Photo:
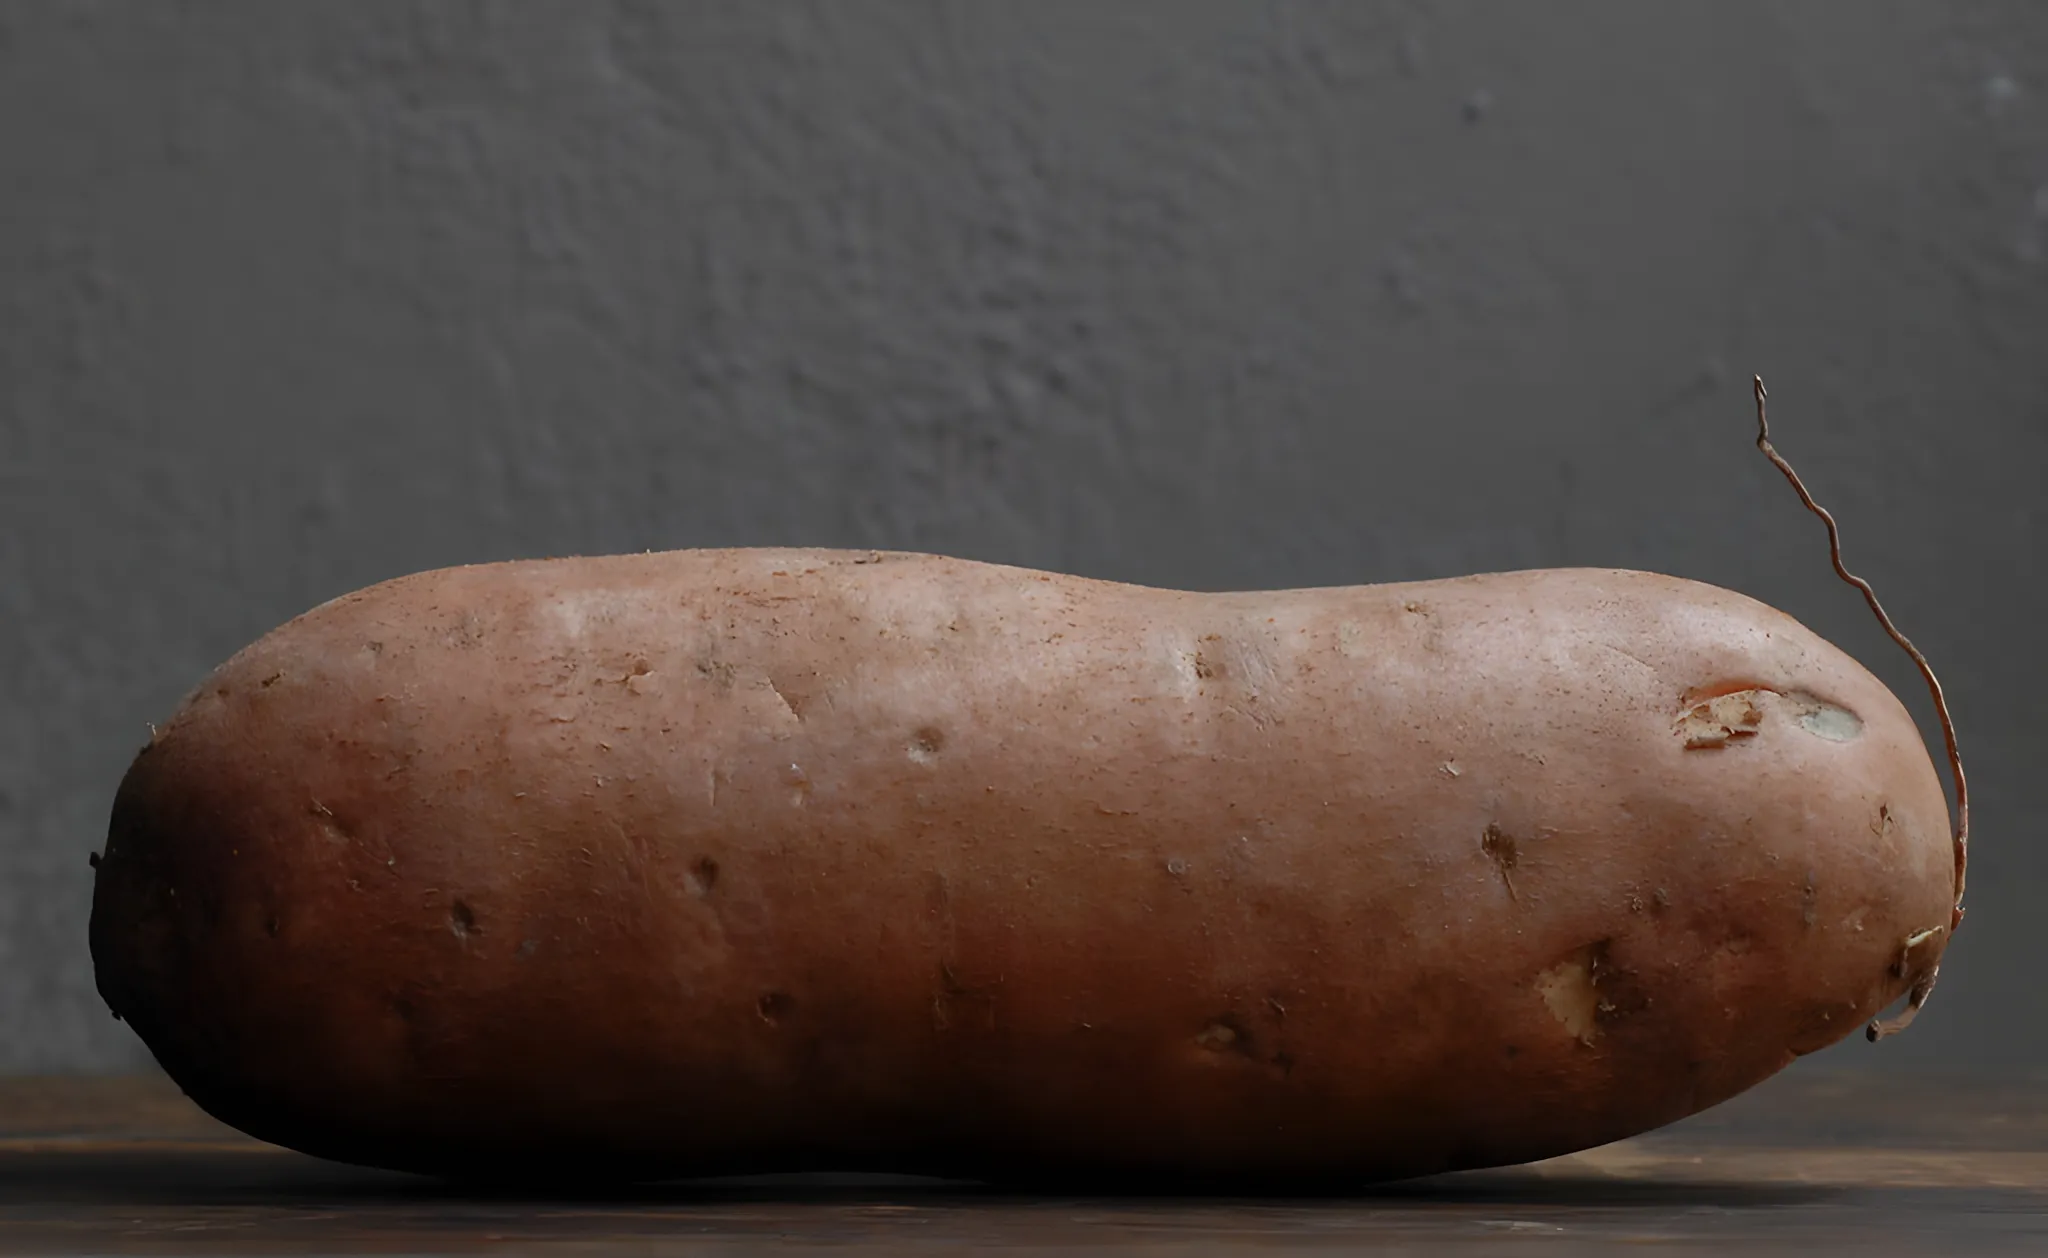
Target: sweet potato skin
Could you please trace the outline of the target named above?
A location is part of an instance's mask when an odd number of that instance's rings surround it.
[[[1944,796],[1914,722],[1878,679],[1791,619],[1742,595],[1661,575],[1598,570],[1519,572],[1413,584],[1225,594],[1165,591],[924,555],[738,549],[500,564],[427,572],[334,600],[261,639],[225,664],[156,732],[117,792],[90,931],[100,991],[200,1105],[253,1135],[340,1160],[444,1174],[692,1175],[826,1167],[973,1176],[1121,1174],[1300,1184],[1416,1175],[1558,1155],[1649,1129],[1720,1101],[1853,1030],[1904,991],[1903,941],[1949,921],[1953,874]]]

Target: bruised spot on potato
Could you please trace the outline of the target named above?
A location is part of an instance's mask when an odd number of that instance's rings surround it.
[[[719,877],[720,867],[717,861],[709,856],[703,856],[696,861],[686,876],[686,882],[689,893],[694,897],[703,898],[713,890]]]
[[[1226,1022],[1218,1021],[1210,1024],[1195,1036],[1195,1041],[1198,1046],[1213,1052],[1221,1051],[1232,1048],[1238,1044],[1240,1037],[1236,1029]]]
[[[459,939],[465,939],[472,934],[479,932],[474,911],[463,901],[455,899],[450,908],[450,931]]]
[[[1763,690],[1747,689],[1717,696],[1691,705],[1674,721],[1674,730],[1687,750],[1724,748],[1730,741],[1754,736],[1759,730],[1764,712],[1758,701]]]

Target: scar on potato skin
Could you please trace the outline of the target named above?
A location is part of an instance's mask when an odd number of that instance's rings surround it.
[[[963,1025],[959,1016],[960,1012],[979,1013],[975,1020],[983,1030],[994,1030],[996,1025],[996,992],[994,986],[964,982],[951,960],[941,960],[939,967],[939,989],[933,996],[932,1009],[934,1030],[947,1031]]]
[[[1200,1046],[1211,1051],[1222,1051],[1230,1049],[1245,1050],[1241,1045],[1244,1036],[1228,1020],[1220,1019],[1210,1022],[1195,1038],[1195,1042]]]
[[[1713,696],[1689,705],[1674,722],[1674,730],[1687,750],[1714,749],[1725,747],[1732,740],[1754,737],[1760,729],[1763,713],[1757,697],[1764,692],[1761,688],[1750,688]]]
[[[803,718],[797,703],[778,685],[773,678],[764,676],[763,681],[765,688],[769,691],[785,710],[788,716],[801,724]]]
[[[907,746],[907,756],[913,762],[922,765],[931,764],[947,742],[943,732],[937,726],[922,726],[915,731]]]
[[[690,892],[694,897],[702,898],[709,895],[716,885],[720,872],[719,862],[706,854],[694,862],[686,875],[686,881]]]
[[[1284,1049],[1263,1041],[1248,1029],[1246,1021],[1235,1012],[1226,1012],[1210,1020],[1192,1039],[1201,1059],[1217,1064],[1234,1061],[1263,1068],[1271,1077],[1282,1079],[1290,1077],[1296,1063],[1295,1057]],[[1268,1001],[1277,1007],[1278,1001]]]
[[[1612,990],[1614,979],[1624,976],[1611,959],[1612,940],[1603,938],[1586,945],[1569,957],[1536,975],[1535,991],[1566,1032],[1589,1048],[1598,1040],[1603,1025],[1624,1013],[1646,1007],[1649,998],[1637,992],[1632,998]]]
[[[1518,863],[1517,845],[1514,838],[1501,829],[1497,823],[1489,823],[1483,833],[1480,846],[1485,855],[1495,864],[1511,900],[1520,900],[1512,874]]]

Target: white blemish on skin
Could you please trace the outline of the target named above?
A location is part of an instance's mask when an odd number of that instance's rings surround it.
[[[1164,666],[1160,689],[1166,694],[1185,701],[1194,699],[1201,693],[1202,683],[1198,668],[1199,648],[1189,635],[1182,633],[1160,634],[1155,640],[1156,657]]]
[[[1854,713],[1838,706],[1815,700],[1798,717],[1799,724],[1810,733],[1831,742],[1848,742],[1860,736],[1864,722]]]
[[[1213,1023],[1195,1037],[1196,1042],[1200,1047],[1212,1051],[1219,1051],[1233,1046],[1238,1038],[1237,1032],[1229,1026],[1222,1023]]]
[[[940,731],[933,727],[924,727],[915,732],[906,747],[906,756],[914,763],[921,765],[930,765],[936,761],[945,740]]]
[[[810,777],[799,764],[792,762],[787,766],[786,779],[790,791],[789,802],[793,808],[803,808],[808,805],[812,791],[812,783]]]
[[[1337,648],[1339,653],[1349,658],[1360,658],[1369,654],[1369,647],[1364,630],[1357,622],[1345,621],[1338,625],[1336,635]]]
[[[1654,675],[1658,672],[1657,668],[1648,661],[1628,650],[1612,643],[1598,643],[1600,648],[1612,654],[1620,656],[1642,669],[1647,671]]]
[[[590,626],[607,622],[613,619],[616,596],[608,592],[572,593],[561,594],[547,606],[548,613],[555,622],[554,628],[562,636],[570,640],[580,639]]]
[[[1223,648],[1221,653],[1225,662],[1225,672],[1236,680],[1238,689],[1247,696],[1254,698],[1276,687],[1279,679],[1279,668],[1273,652],[1263,644],[1246,639],[1211,644]]]
[[[1537,978],[1536,989],[1546,1007],[1570,1035],[1589,1046],[1598,1036],[1599,997],[1590,967],[1584,959],[1573,958],[1542,972]]]

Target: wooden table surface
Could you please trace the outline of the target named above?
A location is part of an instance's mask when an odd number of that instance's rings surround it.
[[[250,1141],[204,1118],[160,1079],[0,1079],[0,1254],[518,1253],[735,1255],[808,1248],[839,1255],[951,1253],[986,1248],[1010,1254],[1263,1254],[1272,1252],[1581,1255],[1618,1253],[2033,1254],[2048,1258],[2048,1082],[1907,1081],[1797,1070],[1717,1110],[1661,1132],[1543,1164],[1371,1188],[1353,1196],[1299,1200],[1024,1195],[933,1183],[802,1179],[697,1183],[590,1196],[476,1195],[433,1182],[330,1165]]]

